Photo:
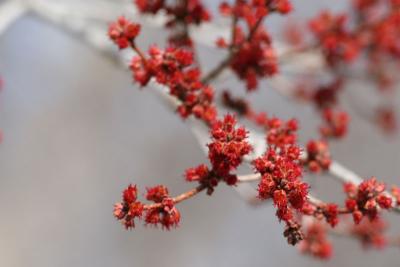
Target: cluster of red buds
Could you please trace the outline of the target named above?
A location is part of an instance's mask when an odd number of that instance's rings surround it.
[[[135,227],[135,218],[141,219],[144,212],[145,213],[144,218],[146,224],[159,225],[166,229],[177,226],[180,220],[180,214],[175,205],[175,200],[169,197],[168,189],[164,186],[160,185],[147,189],[146,198],[149,202],[153,200],[154,204],[145,205],[141,202],[137,200],[137,189],[136,185],[129,185],[123,192],[123,202],[114,204],[114,216],[128,229]]]
[[[141,218],[143,211],[144,206],[141,202],[137,201],[137,189],[136,185],[129,185],[123,192],[122,197],[124,202],[116,203],[114,206],[114,216],[119,220],[121,220],[124,225],[127,229],[135,227],[134,218]]]
[[[321,135],[327,138],[340,138],[346,135],[348,127],[349,118],[347,113],[342,111],[333,110],[333,109],[328,108],[323,111],[323,115],[324,123],[320,128]]]
[[[300,149],[295,145],[297,125],[296,121],[291,120],[284,124],[284,123],[273,117],[269,122],[270,129],[267,135],[267,139],[269,147],[266,153],[253,161],[253,165],[256,171],[261,174],[261,179],[258,185],[258,194],[260,199],[267,199],[271,198],[277,208],[276,214],[279,219],[284,221],[289,225],[293,224],[295,210],[300,212],[307,201],[308,193],[308,184],[302,181],[302,168],[300,160]],[[288,226],[288,229],[293,229],[293,226]],[[300,241],[297,239],[291,239],[290,243],[294,240]]]
[[[178,108],[178,112],[184,119],[192,114],[210,124],[216,119],[216,110],[212,103],[214,96],[214,91],[212,87],[203,84],[199,79],[201,74],[199,69],[193,67],[193,56],[192,52],[184,49],[172,47],[162,50],[152,45],[149,51],[150,58],[144,58],[140,56],[134,57],[131,64],[131,68],[135,80],[144,86],[148,83],[151,78],[155,78],[157,82],[168,87],[170,91],[169,93],[181,101],[181,105]]]
[[[154,15],[160,12],[164,12],[167,17],[166,27],[173,30],[168,39],[170,45],[176,47],[180,47],[193,48],[193,42],[188,33],[188,25],[199,25],[204,22],[210,21],[211,17],[210,13],[205,7],[200,0],[184,0],[178,1],[154,0],[149,1],[147,0],[135,0],[138,10],[144,14]]]
[[[309,168],[309,170],[315,173],[318,173],[322,171],[320,170],[328,170],[330,166],[331,162],[329,147],[327,142],[322,140],[312,140],[307,143],[306,149],[307,153],[307,157],[304,161],[303,159],[305,165]]]
[[[331,203],[314,203],[308,202],[303,205],[303,207],[301,211],[304,215],[312,216],[317,219],[320,220],[325,219],[325,220],[331,227],[335,227],[339,222],[339,214],[341,213],[345,213],[348,211],[341,211],[338,206],[337,204]]]
[[[273,1],[236,1],[233,5],[223,2],[220,6],[220,12],[222,16],[229,16],[233,17],[233,32],[231,42],[221,38],[216,41],[219,47],[228,49],[231,55],[229,61],[226,61],[226,65],[229,65],[235,74],[242,80],[246,82],[247,91],[255,90],[258,86],[258,79],[271,76],[278,72],[278,64],[276,54],[270,37],[266,30],[261,23],[265,17],[272,13],[277,12],[282,14],[286,14],[291,11],[292,7],[289,1],[285,0],[275,0]],[[244,27],[247,27],[248,36],[246,35]],[[243,26],[239,23],[242,21],[245,22]]]
[[[348,210],[352,212],[353,218],[355,223],[359,224],[365,215],[368,219],[372,221],[378,219],[379,208],[386,209],[392,209],[392,198],[387,195],[384,191],[385,187],[384,183],[378,182],[375,177],[373,177],[367,180],[366,180],[357,186],[351,183],[346,183],[344,186],[344,190],[347,195],[346,206]]]
[[[359,44],[357,38],[354,38],[351,32],[346,27],[347,16],[343,14],[335,16],[326,11],[318,15],[318,17],[310,21],[310,28],[315,35],[319,43],[319,45],[322,49],[328,63],[333,66],[341,62],[349,62],[355,59],[359,52]]]
[[[377,219],[372,221],[367,220],[363,220],[360,224],[353,226],[350,230],[351,235],[352,235],[359,239],[364,247],[369,247],[382,248],[387,245],[388,241],[384,234],[387,229],[387,224],[381,219]]]
[[[109,37],[121,48],[127,48],[129,45],[138,55],[133,58],[130,65],[133,75],[134,80],[142,86],[146,86],[153,77],[159,83],[168,87],[171,95],[177,98],[181,103],[177,110],[182,117],[185,118],[192,114],[210,124],[216,119],[216,110],[212,103],[214,96],[214,91],[212,87],[203,84],[200,80],[201,71],[194,66],[193,52],[184,48],[172,47],[163,50],[155,46],[150,47],[147,58],[140,49],[136,45],[135,41],[140,29],[139,25],[126,20],[124,17],[120,17],[117,22],[112,23],[109,29]]]
[[[198,181],[199,183],[207,188],[207,192],[210,196],[215,188],[218,184],[219,181],[223,181],[230,185],[235,185],[237,181],[237,175],[230,173],[240,165],[244,156],[250,153],[252,149],[250,145],[246,140],[247,136],[247,130],[243,127],[236,128],[236,119],[231,115],[226,115],[223,120],[215,122],[211,130],[212,143],[208,144],[209,151],[208,156],[212,166],[211,170],[204,164],[198,166],[187,170],[185,175],[187,181]]]
[[[332,256],[333,250],[331,242],[327,239],[327,230],[326,226],[317,222],[315,222],[310,225],[307,228],[304,235],[304,239],[299,245],[299,249],[304,253],[306,253],[318,258],[323,259],[328,259]]]
[[[121,15],[116,22],[114,22],[110,25],[108,34],[111,39],[117,44],[120,49],[124,49],[130,46],[131,44],[139,34],[140,32],[141,27],[139,24],[133,23],[126,19],[126,18],[122,16]]]

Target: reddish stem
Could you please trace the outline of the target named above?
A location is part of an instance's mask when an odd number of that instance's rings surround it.
[[[193,197],[204,190],[207,187],[203,185],[199,185],[199,186],[181,194],[173,198],[174,203],[177,204]],[[163,204],[161,203],[155,203],[153,204],[149,204],[144,206],[144,210],[147,210],[159,208],[163,207]]]

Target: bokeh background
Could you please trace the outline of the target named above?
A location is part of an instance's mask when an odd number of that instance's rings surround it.
[[[0,39],[0,72],[6,83],[0,95],[0,126],[3,130],[4,140],[0,147],[0,266],[31,267],[60,266],[174,266],[221,266],[399,266],[399,248],[391,248],[383,251],[363,250],[357,241],[334,237],[335,254],[332,260],[323,262],[299,254],[296,248],[288,246],[282,235],[283,226],[279,224],[270,205],[251,207],[242,200],[234,190],[220,185],[212,197],[201,195],[180,205],[183,221],[178,229],[169,232],[138,226],[134,231],[125,231],[112,216],[112,204],[120,199],[121,190],[130,183],[137,183],[139,188],[160,183],[166,184],[174,195],[191,187],[183,181],[182,174],[185,168],[205,161],[205,157],[185,123],[160,103],[159,99],[147,89],[139,90],[132,84],[129,72],[111,61],[73,36],[34,15],[27,15],[14,24]],[[364,177],[375,175],[388,183],[400,183],[400,140],[397,135],[387,138],[380,131],[351,111],[352,102],[346,100],[344,104],[353,116],[349,135],[344,141],[333,144],[332,151],[334,157]],[[315,129],[319,121],[312,108],[290,102],[264,85],[251,98],[257,107],[284,118],[297,117],[301,124],[301,143],[316,135]],[[310,17],[323,7],[341,11],[349,1],[309,0],[293,1],[299,18]],[[328,201],[342,198],[340,185],[323,177],[313,179],[313,188]],[[145,30],[140,39],[141,44],[161,43],[166,32]],[[219,55],[215,50],[200,48],[206,67],[212,67]],[[278,32],[283,18],[274,18],[270,23],[271,31]],[[394,232],[399,232],[399,217],[389,216]],[[225,85],[242,90],[236,80],[228,80]],[[209,0],[208,4],[215,10],[218,2]],[[360,88],[360,95],[368,90]]]

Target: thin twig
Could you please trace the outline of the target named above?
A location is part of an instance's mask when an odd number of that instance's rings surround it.
[[[199,185],[199,186],[181,194],[173,198],[174,204],[177,204],[193,197],[204,190],[206,187],[203,185]],[[144,206],[144,210],[147,210],[159,208],[163,207],[163,204],[161,203],[155,203],[153,204],[149,204]]]

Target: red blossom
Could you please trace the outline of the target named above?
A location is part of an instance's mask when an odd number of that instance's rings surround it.
[[[122,222],[126,229],[134,228],[135,224],[134,219],[137,218],[141,218],[143,211],[144,206],[141,202],[137,201],[137,189],[136,185],[129,185],[123,192],[123,202],[115,204],[113,213],[116,218]]]
[[[282,149],[278,154],[274,149],[270,148],[263,156],[254,160],[253,165],[257,171],[262,175],[261,181],[259,182],[258,189],[259,197],[262,199],[272,198],[277,208],[277,215],[280,220],[288,221],[292,219],[292,209],[301,210],[307,199],[308,191],[308,185],[301,180],[302,169],[299,163],[298,158],[294,158],[286,152],[291,150],[289,149]]]
[[[250,153],[252,149],[250,145],[246,140],[247,136],[247,130],[243,127],[236,128],[236,120],[234,116],[227,114],[223,120],[217,121],[213,124],[211,131],[211,135],[214,141],[208,145],[209,151],[208,155],[214,171],[217,175],[224,176],[228,174],[232,170],[236,169],[240,164],[244,156]]]
[[[350,231],[352,235],[359,239],[364,247],[366,248],[370,247],[374,247],[379,249],[384,247],[387,243],[384,233],[387,228],[387,224],[381,219],[377,219],[373,221],[365,220],[359,224],[352,227]]]
[[[304,161],[304,163],[310,170],[310,171],[318,173],[322,170],[328,170],[330,166],[331,162],[331,159],[328,144],[326,141],[312,140],[307,143],[306,149],[307,151],[307,157]]]
[[[323,110],[322,119],[323,117],[324,123],[320,128],[320,131],[323,136],[327,138],[341,138],[347,134],[347,130],[349,121],[349,117],[347,113],[342,111],[338,111],[328,108]]]
[[[133,23],[125,18],[126,17],[120,16],[118,20],[110,24],[108,32],[109,37],[113,40],[115,44],[117,44],[120,49],[123,49],[128,47],[133,42],[140,32],[141,27],[139,24]]]
[[[323,210],[322,212],[328,223],[333,227],[337,225],[339,221],[338,217],[339,211],[338,207],[336,204],[330,203],[325,205],[324,205],[322,209]]]
[[[274,50],[272,47],[270,38],[267,32],[260,28],[256,32],[251,39],[246,41],[241,29],[238,27],[236,37],[235,44],[240,45],[240,47],[231,61],[231,68],[237,75],[241,79],[246,81],[247,90],[251,91],[258,87],[258,79],[261,78],[271,76],[278,72],[277,58]]]
[[[344,186],[344,190],[347,195],[346,206],[348,210],[352,212],[354,221],[358,225],[364,216],[368,217],[372,221],[378,218],[379,207],[383,209],[390,209],[392,206],[392,199],[384,193],[385,187],[384,183],[378,182],[374,176],[368,180],[363,181],[358,187],[353,184],[347,182]]]
[[[131,67],[135,80],[143,86],[147,85],[151,77],[154,77],[158,83],[165,85],[169,88],[170,94],[180,100],[182,103],[177,110],[181,117],[185,118],[193,114],[197,118],[201,119],[210,124],[216,119],[216,110],[213,105],[214,91],[212,87],[202,84],[200,80],[200,72],[198,68],[193,67],[193,52],[180,48],[172,47],[162,50],[153,45],[149,51],[150,58],[144,60],[139,56],[132,58]]]
[[[359,53],[360,45],[356,37],[355,39],[346,27],[347,16],[343,14],[335,16],[327,11],[320,13],[317,17],[311,20],[309,24],[312,32],[313,32],[322,48],[328,63],[333,66],[341,62],[349,62],[355,59]]]
[[[237,176],[230,173],[240,165],[244,156],[250,153],[252,149],[249,143],[246,141],[247,137],[247,132],[245,128],[241,127],[236,127],[236,120],[234,116],[227,114],[223,120],[219,120],[214,123],[211,129],[212,142],[208,145],[209,151],[208,155],[212,166],[211,170],[204,164],[194,168],[187,169],[185,176],[187,181],[197,181],[208,189],[207,193],[211,194],[220,181],[224,181],[229,185],[235,185],[237,181]]]
[[[155,14],[160,10],[163,8],[164,8],[165,0],[135,0],[135,3],[139,10],[143,13],[148,13]]]
[[[318,223],[313,223],[309,226],[308,226],[304,236],[304,240],[300,244],[300,250],[304,253],[306,253],[318,258],[323,259],[329,259],[332,255],[332,245],[327,238],[327,229],[322,224]]]
[[[288,120],[286,123],[277,118],[272,118],[267,121],[267,141],[270,146],[279,147],[291,146],[295,144],[297,140],[296,132],[298,128],[298,122],[294,119]]]
[[[150,224],[156,226],[160,224],[162,227],[168,230],[172,227],[177,227],[180,221],[180,213],[175,206],[175,203],[173,199],[169,197],[168,189],[164,185],[160,185],[147,189],[146,199],[162,205],[158,207],[150,208],[146,211],[145,220],[146,224]]]

